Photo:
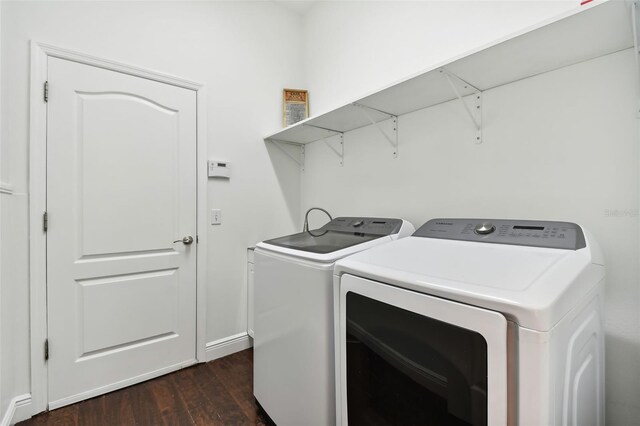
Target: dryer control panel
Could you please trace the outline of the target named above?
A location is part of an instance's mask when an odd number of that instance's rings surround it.
[[[420,227],[412,236],[489,243],[529,246],[535,247],[577,250],[586,247],[586,243],[583,231],[577,224],[568,222],[486,219],[432,219]]]

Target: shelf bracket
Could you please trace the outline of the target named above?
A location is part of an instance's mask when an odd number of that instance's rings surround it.
[[[273,145],[286,155],[301,167],[301,170],[304,171],[305,167],[305,145],[301,144],[273,139],[268,140],[273,143]],[[288,150],[283,147],[283,145],[291,145],[299,147],[301,152],[300,154],[300,158],[298,158]]]
[[[476,130],[476,138],[475,143],[478,144],[482,143],[482,91],[462,79],[454,74],[444,69],[440,69],[440,72],[444,75],[455,95],[464,107]],[[466,89],[470,88],[474,92],[473,97],[473,104],[472,108],[464,99],[453,80],[455,80]]]
[[[359,108],[363,114],[374,126],[389,143],[393,148],[393,157],[397,159],[398,153],[398,116],[387,112],[383,111],[361,104],[357,103],[353,103],[352,105]],[[393,136],[389,137],[379,124],[372,116],[369,111],[373,111],[387,115],[393,120]]]
[[[327,131],[328,132],[330,132],[334,134],[341,134],[344,132],[340,131],[331,129],[315,125],[304,123],[303,122],[303,126],[310,127]]]
[[[342,168],[344,160],[344,132],[327,128],[305,123],[305,126],[311,127],[323,130],[334,133],[332,135],[325,137],[321,139],[325,145],[331,149],[339,158],[339,163]],[[326,139],[332,137],[339,134],[339,142],[340,148],[339,150],[333,147]]]
[[[634,1],[631,5],[631,15],[633,35],[634,49],[634,54],[636,65],[637,80],[636,85],[636,91],[637,97],[636,118],[640,118],[640,42],[639,38],[640,24],[639,20],[640,18],[640,11],[638,10],[640,7],[640,1]]]
[[[337,157],[338,155],[339,161],[341,168],[344,164],[344,134],[340,132],[339,137],[339,149],[337,149],[333,146],[327,141],[327,138],[323,138],[322,140],[325,145],[333,152],[334,152]]]

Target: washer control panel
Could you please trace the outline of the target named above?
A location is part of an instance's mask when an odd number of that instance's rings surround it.
[[[335,231],[340,232],[357,233],[377,235],[391,235],[399,232],[403,222],[401,219],[383,218],[357,217],[339,217],[334,219],[322,227],[321,230]]]
[[[537,247],[577,250],[586,247],[586,243],[583,231],[577,224],[566,222],[515,220],[460,219],[433,219],[421,226],[413,235],[417,237],[435,238],[477,242],[517,245]]]

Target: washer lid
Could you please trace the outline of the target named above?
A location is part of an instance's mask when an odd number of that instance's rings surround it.
[[[412,236],[359,253],[337,262],[334,270],[337,275],[348,273],[416,291],[497,311],[524,327],[540,330],[548,330],[604,278],[604,268],[600,265],[593,264],[589,245],[580,250],[571,250],[430,238]]]
[[[283,248],[319,254],[325,254],[335,252],[353,246],[377,239],[384,236],[398,233],[403,223],[402,219],[350,217],[339,217],[331,221],[319,229],[290,235],[265,241],[262,243]]]

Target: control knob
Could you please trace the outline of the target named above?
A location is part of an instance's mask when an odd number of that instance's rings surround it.
[[[475,234],[484,235],[490,234],[495,231],[495,227],[492,223],[488,222],[482,222],[484,223],[477,224],[474,229]]]
[[[363,220],[359,220],[355,222],[352,225],[355,227],[359,227],[363,225],[364,223],[364,221]]]

